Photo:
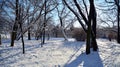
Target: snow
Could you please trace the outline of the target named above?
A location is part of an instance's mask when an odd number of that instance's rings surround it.
[[[27,40],[25,37],[25,54],[22,54],[22,45],[21,40],[19,41],[15,41],[15,45],[14,47],[10,47],[10,40],[4,40],[2,41],[2,45],[0,45],[0,67],[120,67],[120,59],[119,61],[120,55],[120,45],[113,41],[111,42],[105,39],[97,39],[98,44],[99,48],[98,52],[93,52],[91,48],[91,54],[87,55],[85,53],[85,42],[80,41],[80,42],[75,41],[75,40],[70,38],[68,41],[64,41],[64,39],[62,38],[52,38],[46,42],[43,46],[42,48],[40,45],[40,40],[36,40],[32,39],[33,40]]]

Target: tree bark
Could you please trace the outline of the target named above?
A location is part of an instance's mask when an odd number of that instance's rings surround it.
[[[98,47],[97,43],[96,38],[93,34],[92,32],[91,37],[92,35],[92,40],[91,44],[92,44],[93,51],[97,51]]]
[[[120,22],[119,24],[120,18],[120,12],[119,14],[120,10],[119,0],[118,0],[117,11],[117,16],[118,28],[117,37],[117,41],[120,45]]]
[[[96,14],[97,16],[94,4],[94,0],[89,0],[90,4],[90,12],[91,18],[90,22],[92,22],[92,26],[91,39],[92,39],[91,42],[91,46],[93,49],[93,51],[97,51],[98,48],[96,40],[96,24],[97,26],[96,22],[97,24],[96,19]],[[89,18],[89,17],[88,16],[88,18]]]
[[[90,4],[90,8],[88,18],[88,24],[87,22],[88,26],[87,31],[87,35],[86,48],[86,54],[90,54],[90,50],[91,40],[91,31],[92,33],[91,28],[91,23],[93,16],[93,12],[92,14],[93,10],[92,7],[91,0],[89,0]]]
[[[16,0],[16,15],[15,22],[13,28],[13,30],[11,34],[11,46],[14,46],[14,40],[16,39],[16,35],[18,27],[18,18],[19,14],[18,11],[19,13],[18,8],[19,0]]]
[[[28,40],[31,40],[31,32],[29,27],[28,32]],[[29,24],[29,17],[28,19],[28,26]]]
[[[0,45],[2,45],[2,40],[1,42],[2,37],[1,39],[1,33],[0,35]]]
[[[61,25],[61,28],[63,36],[66,41],[68,41],[67,37],[63,28],[63,22],[61,17],[59,16],[60,21]]]
[[[30,29],[28,29],[28,40],[31,40],[31,36]]]
[[[90,54],[90,43],[91,39],[90,41],[91,37],[91,22],[89,22],[88,25],[87,31],[87,35],[86,48],[86,54]],[[89,19],[90,20],[91,20],[90,16]]]
[[[63,36],[66,41],[68,41],[66,34],[62,26],[61,30],[62,29]]]
[[[24,40],[22,32],[23,32],[22,28],[22,24],[20,23],[21,34],[21,38],[23,49],[23,54],[25,54],[25,49],[24,44]]]
[[[45,7],[44,5],[45,11],[44,19],[44,23],[43,26],[44,24],[43,28],[43,32],[42,30],[43,34],[43,38],[42,42],[41,47],[43,47],[43,45],[45,42],[45,33],[46,21],[46,13],[47,15],[46,9],[46,5],[47,1],[45,0]]]

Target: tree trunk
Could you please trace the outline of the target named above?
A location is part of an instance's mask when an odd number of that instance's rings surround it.
[[[58,37],[58,33],[56,29],[55,34],[56,39]]]
[[[92,32],[92,36],[91,34],[92,38],[92,42],[91,43],[92,45],[93,51],[97,51],[98,48],[96,38]]]
[[[14,40],[16,39],[16,35],[18,27],[18,19],[19,15],[18,11],[19,13],[18,8],[19,1],[17,0],[16,1],[16,15],[15,22],[13,28],[13,30],[11,36],[11,46],[14,46]]]
[[[47,34],[48,38],[47,40],[51,39],[50,38],[50,34],[49,33]]]
[[[88,17],[88,22],[87,35],[86,48],[86,54],[90,54],[90,50],[91,40],[91,31],[92,33],[91,28],[91,24],[93,17],[93,0],[89,0],[90,4],[89,16]]]
[[[24,41],[23,35],[22,32],[23,32],[22,28],[22,24],[20,23],[21,34],[21,38],[23,49],[23,55],[25,52]]]
[[[94,4],[94,0],[89,0],[90,2],[91,15],[92,28],[91,34],[92,40],[91,41],[91,45],[93,49],[93,51],[97,51],[98,48],[96,40],[96,22],[97,24],[96,19],[96,14],[97,16]]]
[[[31,38],[30,27],[28,30],[28,40],[31,40]],[[29,17],[28,19],[28,26],[29,24]]]
[[[42,33],[43,31],[43,37],[42,44],[46,43],[45,42],[45,30],[46,24],[45,26],[46,23],[44,21],[44,27]],[[42,48],[42,45],[41,46]]]
[[[91,36],[90,38],[91,32],[91,22],[89,22],[88,25],[87,31],[87,35],[86,48],[86,54],[90,54],[90,42]]]
[[[86,48],[86,54],[89,54],[90,53],[90,49],[91,39],[92,37],[93,47],[94,47],[93,50],[97,50],[95,49],[99,47],[97,47],[96,36],[96,16],[93,15],[95,15],[94,12],[95,6],[93,10],[94,3],[94,0],[89,0],[90,6],[89,14],[88,17],[88,21],[87,18],[85,18],[84,14],[83,14],[79,5],[77,2],[77,0],[73,0],[79,12],[79,15],[76,11],[75,12],[73,8],[70,8],[72,7],[68,5],[70,4],[67,4],[66,0],[63,0],[63,1],[66,5],[73,13],[77,18],[82,27],[87,34]],[[79,16],[80,15],[81,15],[83,19],[84,20],[86,25],[87,25],[87,30],[86,28],[82,21],[81,20]],[[92,22],[93,22],[92,26],[93,25],[91,29],[91,21]],[[95,21],[93,21],[94,19],[95,17]],[[95,25],[95,29],[93,29],[94,27]],[[93,32],[93,30],[94,30],[94,31]]]
[[[1,39],[1,33],[0,35],[0,45],[2,45],[2,40],[1,42],[2,37]]]
[[[14,42],[16,34],[16,32],[12,31],[11,36],[11,46],[14,46]]]
[[[63,22],[61,17],[59,16],[61,27],[62,32],[63,36],[66,41],[68,40],[64,30],[63,27]]]
[[[21,39],[23,50],[23,55],[25,52],[24,42],[23,33],[22,35],[23,31],[22,27],[23,23],[22,25],[23,21],[23,17],[22,19],[23,15],[23,14],[22,10],[23,12],[22,8],[24,7],[20,6],[19,7],[19,12],[18,16],[19,20],[18,23],[20,27],[19,27],[21,35]]]
[[[43,32],[42,30],[43,34],[43,38],[42,42],[41,47],[43,47],[43,45],[45,42],[45,33],[46,21],[46,13],[47,15],[46,11],[46,7],[47,1],[45,0],[45,7],[44,5],[45,11],[44,19],[44,23],[43,26],[44,24],[43,28]]]
[[[21,37],[23,48],[23,54],[25,54],[25,50],[24,41],[23,34]]]
[[[65,40],[68,41],[67,37],[63,28],[62,26],[61,30],[62,28],[62,33]]]
[[[120,45],[120,23],[119,25],[120,18],[120,14],[119,16],[120,12],[119,14],[120,10],[119,7],[120,9],[119,0],[118,1],[117,9],[118,11],[117,16],[118,28],[117,37],[117,41]]]
[[[30,29],[28,29],[28,40],[31,40]]]

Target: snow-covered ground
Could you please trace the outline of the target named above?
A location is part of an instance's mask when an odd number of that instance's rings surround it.
[[[91,54],[87,55],[85,53],[85,42],[77,42],[72,39],[69,39],[69,41],[64,41],[64,39],[62,38],[51,38],[50,40],[46,41],[42,48],[40,45],[40,40],[33,40],[35,39],[29,40],[25,39],[25,54],[22,54],[22,45],[21,41],[15,41],[15,45],[14,47],[10,47],[10,40],[4,40],[2,41],[2,45],[0,45],[0,67],[120,67],[120,44],[118,44],[114,42],[109,42],[108,40],[104,39],[97,39],[98,44],[99,48],[98,52],[93,52],[91,49]]]

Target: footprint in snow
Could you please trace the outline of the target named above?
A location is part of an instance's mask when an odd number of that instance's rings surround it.
[[[37,58],[36,54],[35,56],[34,54],[33,57]]]

